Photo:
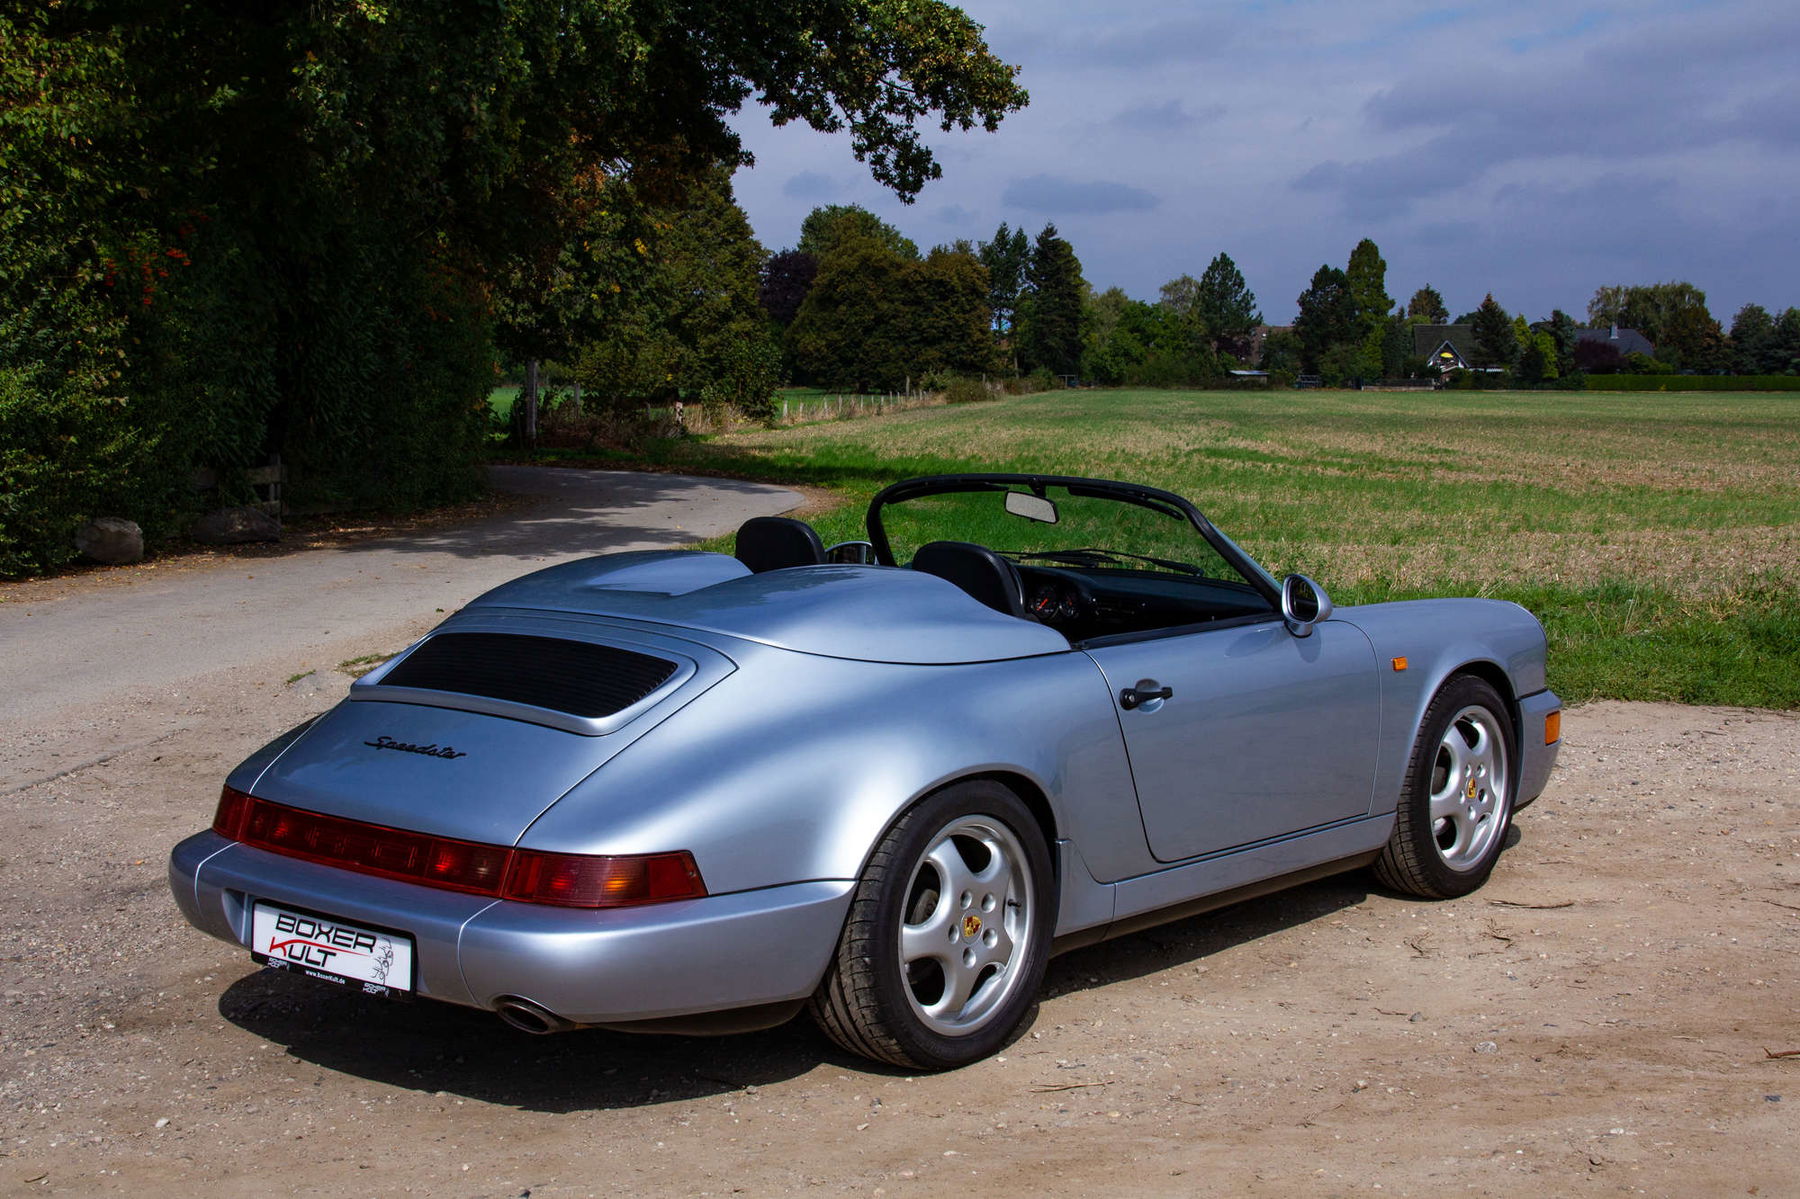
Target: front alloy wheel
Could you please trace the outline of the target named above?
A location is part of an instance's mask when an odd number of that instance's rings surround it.
[[[1450,898],[1474,892],[1488,878],[1502,849],[1511,814],[1513,732],[1506,705],[1491,685],[1473,675],[1451,677],[1428,707],[1410,762],[1393,833],[1374,869],[1381,882],[1397,890],[1430,898]]]

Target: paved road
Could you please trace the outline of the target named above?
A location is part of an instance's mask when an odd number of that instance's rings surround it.
[[[529,570],[600,552],[673,546],[728,532],[749,517],[791,510],[803,498],[790,490],[729,480],[533,467],[494,467],[491,475],[497,490],[533,497],[529,506],[473,523],[267,559],[237,559],[202,568],[108,574],[0,589],[0,794],[8,780],[42,776],[44,761],[20,761],[24,731],[76,706],[108,700],[171,708],[194,679],[265,663],[283,679],[308,670],[324,672],[353,654],[393,651],[478,593]],[[86,748],[99,751],[143,732],[139,720],[137,731],[89,737]],[[321,676],[321,683],[334,691],[348,680]]]

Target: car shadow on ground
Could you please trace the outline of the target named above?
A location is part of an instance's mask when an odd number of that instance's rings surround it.
[[[218,1010],[230,1023],[286,1049],[292,1057],[333,1071],[420,1092],[446,1094],[525,1109],[559,1113],[639,1107],[718,1095],[795,1078],[824,1065],[865,1073],[906,1074],[841,1052],[802,1016],[775,1030],[716,1038],[634,1035],[591,1029],[540,1038],[514,1030],[489,1013],[432,1002],[404,1003],[374,999],[290,974],[266,971],[246,975],[223,992]],[[1368,899],[1374,884],[1365,870],[1329,878],[1068,953],[1050,962],[1043,1000],[1120,983],[1203,961],[1208,957],[1356,906]],[[1046,1015],[1035,1009],[1020,1035]]]

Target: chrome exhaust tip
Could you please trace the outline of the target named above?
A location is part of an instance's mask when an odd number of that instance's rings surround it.
[[[534,1035],[547,1035],[571,1030],[577,1027],[575,1023],[530,1000],[514,996],[505,996],[496,1003],[495,1011],[503,1022],[520,1031]]]

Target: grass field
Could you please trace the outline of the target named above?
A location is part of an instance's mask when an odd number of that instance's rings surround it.
[[[1483,595],[1519,600],[1539,615],[1551,635],[1552,684],[1569,700],[1604,697],[1800,708],[1800,395],[1775,393],[1677,394],[1082,391],[659,444],[650,451],[654,464],[823,487],[844,502],[815,520],[828,542],[861,535],[861,505],[882,485],[908,475],[961,470],[1027,470],[1131,479],[1185,493],[1276,574],[1297,570],[1319,578],[1339,604],[1433,595]]]

